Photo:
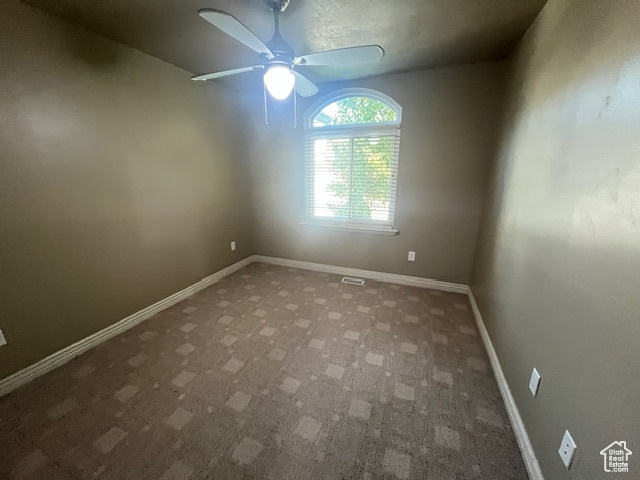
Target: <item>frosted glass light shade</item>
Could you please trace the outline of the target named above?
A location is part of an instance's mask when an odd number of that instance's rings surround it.
[[[283,65],[275,65],[268,68],[264,75],[264,83],[270,95],[279,100],[285,100],[291,93],[295,83],[295,78],[290,68]]]

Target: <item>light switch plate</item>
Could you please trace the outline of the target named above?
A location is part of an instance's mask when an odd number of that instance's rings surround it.
[[[3,346],[7,344],[6,340],[1,330],[0,331],[0,346]]]
[[[408,261],[414,262],[416,257],[415,251],[409,251],[408,256]]]
[[[566,468],[569,469],[573,461],[577,447],[576,444],[567,429],[562,440],[562,442],[558,452]]]
[[[541,378],[536,368],[533,368],[529,384],[529,388],[534,398],[537,394]]]
[[[235,251],[236,249],[236,243],[237,242],[233,241],[231,243],[231,251]]]

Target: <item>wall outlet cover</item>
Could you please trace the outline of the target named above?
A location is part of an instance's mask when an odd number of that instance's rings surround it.
[[[566,468],[568,469],[571,467],[575,454],[577,448],[576,444],[570,434],[568,430],[566,430],[562,440],[562,442],[558,452]]]
[[[533,396],[536,397],[540,382],[541,378],[541,377],[536,368],[533,368],[529,384],[529,388]]]
[[[409,251],[408,256],[408,261],[412,261],[411,262],[415,261],[416,255],[415,251]]]
[[[237,242],[233,241],[231,243],[231,251],[235,251],[236,249],[236,243]]]
[[[1,330],[0,331],[0,346],[3,346],[7,344],[6,340]]]

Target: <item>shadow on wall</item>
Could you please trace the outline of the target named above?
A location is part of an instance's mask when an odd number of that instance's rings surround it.
[[[85,65],[93,67],[98,70],[106,71],[119,70],[118,65],[123,64],[127,64],[132,55],[130,51],[125,49],[114,43],[91,44],[87,42],[83,42],[81,38],[77,35],[76,30],[67,30],[66,39],[69,49],[77,59],[81,60]]]
[[[616,15],[579,15],[580,21],[572,21],[577,13],[567,8],[568,3],[555,2],[552,6],[561,13],[554,17],[546,7],[537,23],[544,21],[544,32],[534,26],[510,62],[510,77],[491,181],[491,190],[485,201],[481,225],[486,234],[481,235],[477,251],[483,251],[485,265],[493,265],[494,250],[504,248],[491,239],[501,237],[502,232],[512,223],[533,225],[534,232],[542,225],[554,236],[558,230],[554,224],[564,215],[563,222],[575,223],[578,227],[566,232],[571,241],[579,240],[570,235],[591,235],[615,243],[616,225],[633,225],[638,219],[632,208],[622,209],[621,204],[640,201],[637,160],[632,148],[624,147],[636,143],[637,133],[633,103],[637,97],[637,63],[632,60],[637,56],[636,27],[632,22],[620,22],[621,8],[615,10]],[[575,37],[586,42],[593,38],[595,31],[607,45],[599,48],[546,48],[544,55],[535,50],[544,37]],[[531,220],[530,215],[516,209],[542,210],[545,204],[550,210],[547,219],[538,218]],[[564,211],[559,214],[553,200],[563,203]],[[519,202],[509,212],[504,202]],[[564,201],[567,195],[575,197],[569,203]],[[524,164],[536,162],[535,168]],[[591,223],[590,232],[583,226]]]
[[[235,147],[239,143],[226,95],[210,84],[198,89],[184,72],[136,51],[74,27],[17,1],[11,1],[0,17],[0,63],[4,67],[0,76],[0,153],[2,173],[0,177],[0,242],[2,298],[0,316],[8,344],[0,350],[0,379],[253,253],[248,231],[252,228],[244,213],[248,208],[246,171]],[[236,252],[229,250],[232,239],[239,243]]]
[[[606,5],[606,2],[566,2],[556,1],[546,7],[510,57],[512,68],[509,77],[510,89],[515,84],[519,85],[520,95],[513,104],[514,119],[520,118],[520,113],[527,108],[534,108],[540,111],[551,110],[567,102],[567,92],[578,94],[590,93],[600,97],[601,102],[585,102],[585,106],[597,114],[609,107],[612,96],[621,93],[619,82],[632,71],[620,68],[622,64],[633,68],[633,62],[628,62],[637,56],[637,26],[624,18],[637,18],[640,13],[640,2],[621,2],[616,9],[612,9],[606,14],[583,14],[580,10],[596,10],[598,5]],[[596,48],[546,48],[544,52],[539,52],[539,44],[543,42],[549,43],[552,38],[557,44],[586,45],[594,44],[593,38],[604,43]],[[544,30],[535,27],[539,24],[544,24]],[[561,10],[560,14],[553,15],[553,10]],[[535,98],[535,106],[529,103]]]
[[[47,21],[53,21],[57,23],[60,28],[60,32],[64,39],[68,47],[68,52],[84,64],[99,70],[109,71],[118,70],[117,66],[121,64],[127,64],[130,59],[137,53],[134,50],[122,48],[122,46],[113,42],[86,42],[87,31],[81,27],[73,26],[60,20],[55,16],[38,9],[30,5],[21,2],[20,7],[29,9],[33,13],[46,17]]]
[[[640,419],[636,413],[640,390],[638,375],[640,331],[638,286],[640,282],[640,215],[640,164],[638,160],[638,75],[640,71],[637,22],[640,6],[638,2],[549,2],[514,56],[501,140],[484,212],[471,287],[546,478],[602,478],[602,459],[598,453],[613,441],[624,440],[630,445],[640,445]],[[576,459],[568,474],[556,453],[564,430],[569,429],[578,446]],[[533,367],[538,369],[543,379],[537,398],[532,397],[526,386]],[[631,469],[639,466],[632,457]]]
[[[487,272],[486,277],[476,275],[472,289],[542,467],[547,478],[560,478],[563,467],[557,458],[557,449],[564,430],[568,428],[580,447],[572,472],[592,475],[602,469],[598,452],[614,440],[626,440],[631,445],[640,445],[640,421],[635,408],[640,397],[640,386],[637,381],[637,366],[640,362],[640,352],[637,348],[640,330],[636,312],[640,311],[640,300],[637,295],[637,286],[640,282],[640,253],[639,249],[601,248],[574,245],[569,249],[564,241],[521,231],[512,231],[508,243],[517,244],[517,249],[504,248],[489,264],[479,263],[479,271]],[[535,400],[527,389],[527,381],[534,365],[544,378]]]

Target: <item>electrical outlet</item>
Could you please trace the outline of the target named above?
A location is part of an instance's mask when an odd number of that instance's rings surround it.
[[[6,340],[1,330],[0,331],[0,346],[3,346],[7,344]]]
[[[409,251],[408,256],[408,261],[414,262],[415,261],[416,255],[415,251]]]
[[[562,442],[558,452],[566,468],[568,469],[570,468],[575,455],[575,452],[577,448],[576,444],[570,434],[568,430],[566,430],[562,440]]]
[[[529,384],[529,388],[533,396],[536,397],[540,382],[541,378],[536,368],[533,368]]]
[[[237,242],[233,241],[231,243],[231,251],[235,251],[236,249],[236,243]]]

